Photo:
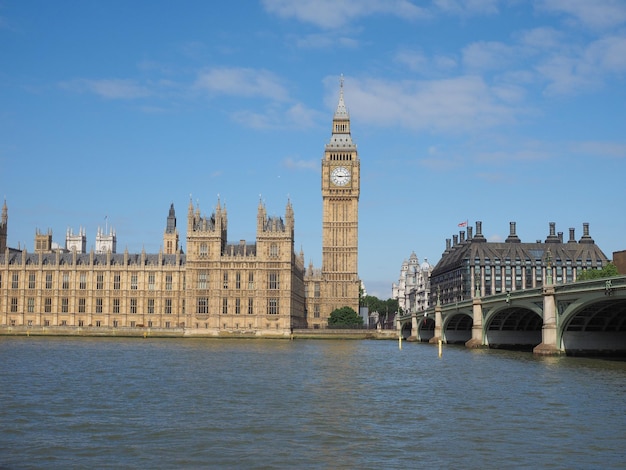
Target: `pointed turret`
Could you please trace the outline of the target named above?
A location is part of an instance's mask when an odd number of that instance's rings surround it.
[[[220,199],[218,194],[218,199],[217,206],[215,212],[215,232],[220,234],[221,242],[221,249],[222,253],[227,243],[227,215],[226,206],[222,207]]]
[[[8,218],[8,210],[6,202],[6,200],[5,198],[2,209],[2,213],[1,217],[0,226],[4,226],[7,224]]]
[[[345,105],[343,93],[343,73],[340,79],[340,93],[338,105],[334,115],[334,120],[341,120],[345,119],[349,120],[349,114]]]
[[[194,209],[191,194],[190,196],[188,208],[187,223],[187,232],[188,234],[194,231]]]
[[[343,91],[343,74],[340,80],[340,93],[337,107],[333,117],[333,126],[331,140],[326,146],[326,151],[334,151],[341,150],[356,149],[356,145],[352,141],[350,127],[350,118],[349,113],[345,105]]]
[[[257,212],[257,233],[260,233],[264,231],[267,214],[266,210],[261,198],[260,197]]]
[[[291,203],[290,200],[288,200],[285,211],[285,221],[286,229],[292,234],[294,233],[295,223],[293,208]]]
[[[175,204],[171,203],[168,216],[167,218],[166,229],[166,233],[170,233],[171,234],[175,233],[176,229],[176,219],[174,205]]]
[[[176,219],[174,205],[175,204],[171,203],[167,219],[163,240],[164,254],[175,254],[178,250],[179,240],[179,236],[178,231],[176,228]]]
[[[0,253],[4,253],[7,247],[8,225],[8,210],[6,202],[6,198],[3,204],[1,217],[0,222]]]

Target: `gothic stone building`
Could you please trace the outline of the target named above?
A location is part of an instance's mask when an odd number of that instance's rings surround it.
[[[209,217],[204,217],[190,203],[188,217],[187,255],[174,245],[174,253],[145,254],[113,253],[100,254],[54,249],[37,235],[39,241],[36,253],[6,248],[0,258],[0,324],[10,326],[44,327],[51,326],[109,328],[183,329],[186,334],[215,334],[221,332],[252,332],[256,334],[281,334],[306,325],[303,291],[304,262],[302,253],[296,255],[293,250],[294,218],[291,203],[287,204],[285,217],[268,217],[264,205],[259,203],[256,243],[241,242],[234,244],[226,242],[227,214],[218,201],[216,211]],[[178,235],[165,230],[164,246],[168,247],[167,240]],[[171,207],[168,222],[176,217]]]
[[[404,260],[401,267],[398,283],[392,283],[392,298],[397,299],[399,308],[404,312],[414,313],[423,311],[429,307],[430,293],[430,278],[433,267],[426,258],[421,264],[416,254],[412,252],[408,260]]]
[[[356,145],[351,139],[350,117],[344,102],[342,79],[338,106],[334,114],[331,140],[325,147],[324,157],[322,161],[322,190],[323,210],[322,233],[322,266],[319,270],[310,265],[305,276],[308,326],[312,328],[322,328],[327,326],[329,316],[333,310],[346,306],[351,307],[355,312],[359,312],[359,295],[361,282],[358,276],[358,204],[360,192],[360,163]]]
[[[358,243],[358,203],[360,187],[359,162],[355,144],[351,140],[349,116],[344,103],[342,81],[338,106],[334,115],[331,142],[326,145],[322,166],[323,233],[322,248],[322,267],[305,270],[303,253],[294,253],[295,218],[291,202],[287,203],[284,217],[268,216],[264,204],[258,203],[256,242],[229,242],[227,238],[227,211],[218,200],[214,213],[205,217],[190,201],[187,217],[186,254],[180,247],[174,207],[170,207],[163,239],[163,250],[157,254],[116,252],[116,236],[98,231],[97,250],[86,253],[85,233],[81,228],[77,236],[68,230],[65,248],[53,247],[51,233],[36,233],[34,253],[7,247],[8,219],[6,201],[3,206],[0,224],[0,324],[8,327],[129,328],[144,328],[176,331],[186,335],[252,334],[257,335],[286,335],[295,328],[326,328],[330,314],[335,308],[349,306],[358,312],[360,282],[357,273]]]

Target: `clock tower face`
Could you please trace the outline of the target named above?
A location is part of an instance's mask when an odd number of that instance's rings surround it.
[[[334,185],[339,186],[345,186],[349,183],[351,179],[351,175],[350,170],[342,166],[339,166],[334,168],[331,172],[331,181]]]

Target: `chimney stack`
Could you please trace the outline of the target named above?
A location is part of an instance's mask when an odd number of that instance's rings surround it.
[[[519,238],[516,234],[516,222],[510,222],[510,233],[505,242],[510,243],[520,243],[520,239]]]
[[[573,228],[569,228],[569,238],[568,243],[576,243],[575,236],[575,229]]]

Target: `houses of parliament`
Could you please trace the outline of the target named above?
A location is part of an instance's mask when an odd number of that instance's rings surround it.
[[[34,252],[8,247],[8,206],[4,201],[0,222],[0,327],[11,329],[45,328],[70,334],[78,329],[96,334],[121,334],[125,331],[154,331],[176,335],[224,335],[285,336],[295,329],[306,328],[319,329],[327,327],[330,314],[334,309],[349,306],[358,312],[360,281],[358,277],[358,205],[360,189],[360,163],[356,146],[351,139],[350,118],[344,102],[342,79],[338,104],[332,120],[332,136],[326,145],[321,164],[322,222],[322,267],[305,266],[303,251],[294,251],[295,215],[290,200],[286,204],[284,216],[270,216],[262,202],[258,204],[256,240],[232,242],[227,239],[227,212],[218,199],[214,212],[205,216],[190,201],[187,211],[186,249],[181,248],[174,205],[170,205],[163,236],[163,248],[157,253],[117,253],[115,231],[98,230],[95,250],[86,251],[86,236],[82,228],[77,235],[68,229],[64,248],[54,247],[51,232],[36,231]]]

